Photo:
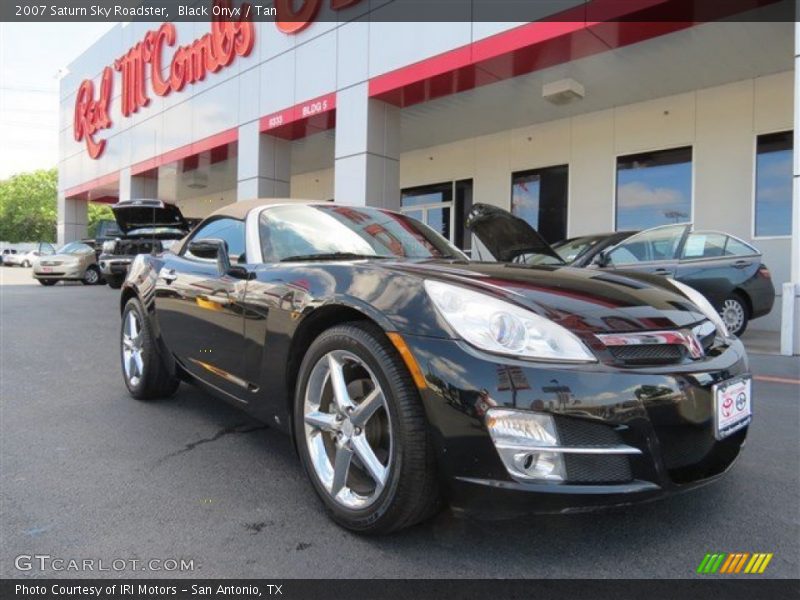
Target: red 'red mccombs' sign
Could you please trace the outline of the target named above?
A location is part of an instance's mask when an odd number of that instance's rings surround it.
[[[189,44],[177,48],[172,56],[168,76],[164,76],[162,72],[164,49],[175,45],[177,36],[174,24],[165,22],[156,30],[148,31],[144,38],[113,63],[113,69],[121,74],[122,87],[121,102],[121,112],[126,118],[150,103],[148,85],[157,96],[166,96],[173,91],[179,92],[187,85],[204,80],[208,73],[215,73],[230,65],[237,56],[248,56],[253,48],[255,37],[255,27],[250,20],[216,20],[211,22],[211,31]],[[103,72],[98,100],[94,99],[94,84],[92,80],[83,80],[76,97],[73,127],[73,134],[76,141],[85,140],[89,156],[94,159],[102,155],[106,145],[106,140],[98,140],[94,137],[97,132],[111,127],[110,110],[113,82],[112,67],[106,67]],[[217,0],[214,4],[229,6],[229,0]],[[149,79],[145,69],[149,64]]]
[[[122,81],[121,112],[126,118],[150,103],[149,90],[161,97],[180,91],[188,85],[204,80],[207,74],[213,74],[228,66],[239,56],[245,57],[251,53],[255,40],[255,27],[250,20],[243,18],[239,20],[214,20],[211,24],[211,31],[189,44],[177,47],[170,62],[168,75],[163,74],[165,48],[173,48],[177,41],[176,27],[171,23],[164,23],[156,30],[148,31],[144,38],[113,63],[113,67],[106,67],[103,71],[99,88],[99,98],[95,99],[95,85],[91,79],[84,80],[79,87],[74,108],[73,135],[76,141],[85,141],[89,156],[94,159],[101,157],[107,141],[95,139],[95,133],[113,126],[110,116],[114,71],[120,72]],[[285,34],[295,34],[307,27],[316,17],[324,0],[276,0],[276,27]],[[362,0],[328,0],[331,9],[337,11],[357,4]],[[230,9],[232,0],[214,0],[214,6]],[[249,14],[248,5],[243,3],[240,15]]]

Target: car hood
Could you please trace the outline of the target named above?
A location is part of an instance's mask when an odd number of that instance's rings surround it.
[[[111,207],[120,230],[126,234],[129,230],[151,227],[170,227],[177,228],[188,232],[188,225],[179,208],[175,205],[156,200],[132,200],[120,202]]]
[[[63,253],[65,254],[55,254],[43,256],[39,257],[39,261],[42,262],[59,261],[57,262],[74,261],[81,261],[84,257],[90,255],[85,255],[69,254]]]
[[[563,264],[563,259],[534,228],[522,219],[501,208],[481,203],[473,204],[466,220],[466,227],[473,232],[499,262],[511,262],[520,255],[531,254],[543,254],[553,257],[558,263]]]
[[[379,262],[383,268],[414,274],[425,279],[435,279],[480,290],[524,306],[576,333],[614,333],[630,331],[672,330],[688,327],[706,319],[702,312],[665,279],[645,274],[625,274],[560,266],[526,266],[497,263],[458,263],[439,261],[402,262]]]

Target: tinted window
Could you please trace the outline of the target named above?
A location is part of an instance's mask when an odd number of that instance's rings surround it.
[[[755,236],[772,236],[791,235],[792,213],[792,188],[793,136],[792,132],[776,133],[757,137],[755,208]]]
[[[668,224],[688,222],[691,218],[692,158],[692,149],[688,147],[619,157],[617,161],[617,184],[616,229],[644,229]]]
[[[526,221],[550,243],[564,239],[566,231],[568,188],[568,165],[557,166],[516,173],[512,174],[512,213]]]
[[[367,256],[421,258],[463,256],[445,240],[423,224],[404,215],[372,208],[334,206],[288,205],[271,207],[262,212],[260,219],[260,231],[263,256],[266,262],[276,262],[289,259],[298,260],[309,257],[342,253]]]
[[[674,226],[672,227],[662,227],[642,232],[629,238],[615,249],[611,251],[608,257],[613,265],[633,264],[634,263],[670,260],[676,258],[678,247],[686,230],[687,226]]]
[[[232,262],[243,262],[246,260],[245,253],[245,226],[243,221],[230,218],[220,218],[206,223],[199,228],[192,237],[192,240],[213,239],[222,239],[227,243],[229,256]],[[187,257],[196,258],[187,249],[185,253]]]

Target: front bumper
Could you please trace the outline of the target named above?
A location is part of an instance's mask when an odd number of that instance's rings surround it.
[[[101,255],[99,258],[99,264],[101,272],[104,276],[118,276],[125,277],[133,260],[133,257],[126,256],[106,255]]]
[[[50,271],[45,272],[41,266],[35,265],[33,272],[33,277],[38,279],[69,280],[81,280],[84,276],[84,270],[79,266],[56,265],[51,267],[47,267]]]
[[[719,441],[715,437],[712,385],[748,373],[745,350],[738,339],[716,356],[695,363],[647,368],[618,368],[603,363],[573,366],[528,362],[488,355],[477,351],[462,342],[405,335],[404,338],[426,378],[427,386],[421,393],[434,438],[442,481],[451,505],[456,510],[501,516],[532,512],[574,512],[650,500],[705,484],[722,475],[736,459],[747,435],[747,427]],[[572,455],[567,464],[567,482],[522,483],[509,476],[484,423],[485,412],[494,406],[553,414],[560,436],[571,438],[570,446],[591,445],[612,435],[620,443],[640,450],[640,455]]]

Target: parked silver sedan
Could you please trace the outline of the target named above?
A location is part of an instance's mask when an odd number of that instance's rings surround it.
[[[87,285],[92,285],[104,283],[97,263],[95,250],[87,244],[80,242],[71,242],[62,247],[56,254],[40,258],[34,265],[33,275],[42,285],[50,286],[62,280],[75,280]]]

